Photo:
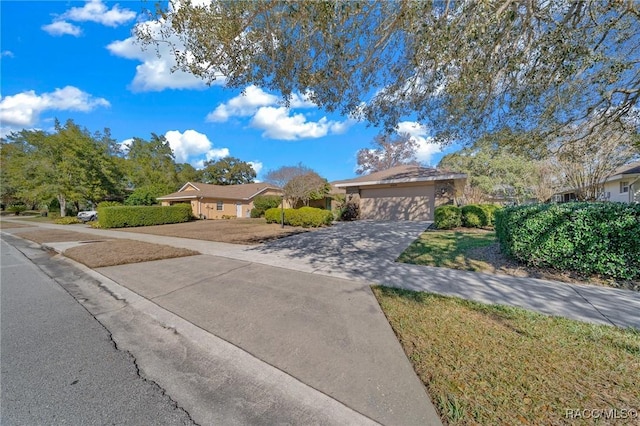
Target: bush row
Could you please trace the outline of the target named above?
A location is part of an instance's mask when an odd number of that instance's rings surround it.
[[[286,225],[306,227],[318,227],[331,224],[333,220],[333,215],[331,211],[310,207],[302,207],[298,209],[284,209],[284,222]],[[272,208],[265,211],[265,218],[268,223],[280,223],[282,211],[280,208]]]
[[[186,222],[192,219],[192,210],[190,204],[178,204],[171,206],[122,206],[98,207],[98,215],[100,226],[104,228],[113,228],[143,226]]]
[[[608,202],[604,203],[574,203],[510,207],[496,213],[496,233],[504,252],[519,260],[531,265],[549,267],[565,270],[571,270],[586,274],[598,274],[625,279],[634,279],[640,277],[640,205]]]
[[[440,206],[435,209],[435,226],[439,229],[452,229],[462,226],[470,228],[491,227],[494,225],[495,212],[501,207],[491,204],[482,204],[480,205],[466,205],[461,208],[453,205],[448,205]]]

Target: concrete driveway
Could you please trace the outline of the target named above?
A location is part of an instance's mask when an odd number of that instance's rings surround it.
[[[298,261],[302,261],[312,266],[314,270],[354,272],[365,270],[377,269],[384,265],[391,265],[403,251],[431,225],[432,221],[375,221],[363,220],[352,222],[339,222],[330,227],[312,232],[300,234],[267,243],[247,250],[255,254],[266,255],[275,255]]]

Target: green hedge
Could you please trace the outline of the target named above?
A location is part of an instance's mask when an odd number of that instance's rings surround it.
[[[105,228],[113,228],[145,226],[186,222],[193,218],[190,204],[177,204],[172,206],[121,206],[103,207],[98,209],[98,215],[100,227]]]
[[[281,202],[282,198],[276,195],[268,195],[264,196],[255,196],[253,203],[254,207],[253,207],[249,215],[253,218],[258,218],[264,216],[265,211],[271,208],[275,208],[279,206]]]
[[[471,228],[479,228],[488,226],[489,220],[488,222],[487,214],[485,209],[478,205],[466,205],[461,208],[462,224],[464,227]]]
[[[284,222],[286,225],[306,227],[318,227],[331,224],[333,220],[333,215],[331,211],[310,207],[302,207],[298,209],[284,209]],[[272,208],[265,211],[265,218],[268,223],[280,223],[282,212],[280,208]]]
[[[479,204],[481,205],[477,205],[484,210],[486,216],[487,224],[486,226],[493,227],[495,223],[495,216],[496,212],[503,208],[499,206],[494,204]]]
[[[461,210],[459,207],[452,205],[445,205],[435,208],[434,219],[435,225],[437,229],[452,229],[460,227],[462,225],[461,214]]]
[[[496,233],[504,252],[513,257],[530,265],[556,268],[562,270],[571,270],[586,274],[597,274],[624,279],[637,279],[640,275],[640,204],[607,203],[573,203],[511,207],[496,212]]]

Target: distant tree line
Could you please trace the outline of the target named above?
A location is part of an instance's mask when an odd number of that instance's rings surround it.
[[[134,205],[156,204],[156,197],[176,191],[187,181],[195,181],[221,185],[251,183],[256,179],[256,172],[250,164],[233,157],[227,157],[217,160],[206,161],[203,168],[199,170],[187,163],[176,163],[172,149],[164,136],[152,133],[149,140],[135,137],[125,149],[111,136],[109,129],[93,133],[70,120],[62,124],[56,120],[53,131],[27,130],[12,133],[0,140],[0,156],[2,167],[0,171],[0,200],[5,207],[14,204],[24,204],[30,209],[46,210],[51,206],[60,209],[60,215],[65,216],[67,212],[93,206],[104,200],[119,201]]]

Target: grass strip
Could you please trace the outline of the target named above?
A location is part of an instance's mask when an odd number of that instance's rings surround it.
[[[438,231],[430,230],[425,232],[416,240],[398,257],[397,261],[406,263],[466,270],[479,271],[486,270],[488,265],[483,265],[481,261],[475,260],[467,256],[468,252],[476,248],[488,246],[496,242],[495,232],[483,231]]]
[[[376,286],[374,293],[420,379],[425,385],[443,420],[456,425],[479,424],[594,424],[594,415],[597,424],[637,424],[640,407],[640,330],[624,329],[547,316],[516,308],[494,305],[486,305],[455,298]],[[576,413],[583,414],[582,418],[576,418]],[[614,415],[619,418],[605,418]]]
[[[189,256],[200,254],[199,252],[187,249],[173,247],[166,245],[150,243],[125,239],[118,239],[116,240],[104,241],[85,244],[65,250],[64,255],[89,267],[94,268],[127,264]]]

